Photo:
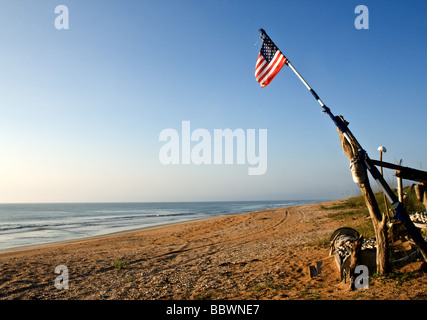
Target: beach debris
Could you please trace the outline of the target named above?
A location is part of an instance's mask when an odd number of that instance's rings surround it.
[[[351,228],[346,227],[342,227],[334,231],[330,238],[330,250],[329,255],[331,255],[337,253],[342,257],[344,257],[348,254],[346,253],[347,249],[346,249],[350,244],[350,243],[354,241],[359,237],[359,233],[355,230]],[[346,242],[348,241],[349,243]]]
[[[336,265],[341,276],[341,280],[346,280],[347,275],[349,275],[350,262],[353,249],[353,244],[358,240],[360,236],[358,232],[351,228],[344,227],[336,230],[332,235],[330,239],[330,251],[329,255],[334,255]],[[367,239],[363,238],[360,247],[361,251],[361,255],[365,256],[375,254],[376,250],[376,238],[369,238]]]
[[[357,238],[354,237],[350,235],[339,235],[335,240],[333,245],[334,249],[333,254],[337,254],[339,258],[341,263],[349,256],[351,255],[351,250],[352,244]]]
[[[415,212],[411,214],[410,215],[410,219],[414,222],[418,223],[427,224],[427,212],[423,211],[424,212]]]
[[[374,236],[373,238],[365,239],[363,241],[361,245],[361,250],[365,250],[372,249],[370,250],[376,249],[376,239]]]
[[[309,274],[310,278],[312,278],[316,277],[321,274],[322,270],[322,262],[318,262],[320,261],[316,262],[316,266],[311,266],[310,264],[308,271],[309,269]]]

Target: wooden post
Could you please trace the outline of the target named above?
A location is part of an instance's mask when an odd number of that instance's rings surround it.
[[[376,260],[377,264],[377,273],[384,274],[388,272],[389,266],[388,233],[385,215],[382,215],[379,209],[367,175],[367,171],[363,164],[359,164],[357,169],[353,170],[360,177],[356,180],[354,176],[353,180],[357,181],[370,214],[371,220],[374,226],[377,244]],[[357,156],[357,148],[349,143],[345,138],[339,129],[337,128],[342,148],[348,159],[351,161]],[[347,122],[343,119],[347,124]]]
[[[385,210],[386,216],[390,221],[389,212],[386,196],[384,192],[383,196],[385,205]],[[380,162],[382,162],[382,155],[383,151],[380,150]],[[384,167],[380,166],[380,172],[383,177],[383,168]],[[382,148],[384,147],[379,147]],[[384,149],[385,151],[385,148]]]
[[[427,210],[427,188],[424,183],[420,183],[420,184],[414,186],[414,189],[418,200],[423,203]]]
[[[420,184],[414,186],[414,190],[418,201],[423,202],[424,193],[423,186]]]
[[[427,188],[425,184],[426,183],[421,183],[421,186],[422,184],[424,190],[423,197],[423,203],[427,211]]]
[[[397,177],[398,191],[398,196],[399,202],[402,202],[403,204],[403,192],[402,179],[401,177]],[[402,159],[401,158],[398,164],[399,165],[403,164],[402,163]]]
[[[397,179],[398,189],[398,196],[399,202],[403,202],[403,191],[402,182],[402,178],[398,177]]]

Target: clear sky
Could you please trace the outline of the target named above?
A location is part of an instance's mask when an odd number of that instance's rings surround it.
[[[2,0],[0,6],[0,202],[77,202],[332,199],[342,198],[356,194],[358,189],[352,180],[347,159],[341,150],[335,126],[292,71],[286,65],[269,86],[261,89],[254,76],[255,63],[261,44],[258,29],[262,27],[335,114],[341,114],[349,121],[352,132],[373,159],[379,159],[378,146],[383,145],[388,149],[383,160],[391,162],[402,159],[405,166],[427,169],[426,127],[427,43],[427,1],[334,1],[300,0],[284,1],[217,0],[213,1],[179,0],[170,1]],[[167,128],[181,130],[182,121],[191,121],[191,130],[202,127],[212,133],[216,129],[268,129],[268,169],[264,175],[248,175],[248,164],[212,165],[163,165],[159,159],[159,150],[165,143],[158,140],[160,132]],[[362,4],[369,8],[369,30],[355,29],[355,7]],[[65,4],[69,11],[69,30],[55,29],[55,8]],[[393,183],[393,171],[386,171],[386,180]]]

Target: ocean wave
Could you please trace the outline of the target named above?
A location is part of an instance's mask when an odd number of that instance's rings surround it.
[[[101,226],[105,224],[117,223],[120,227],[121,222],[126,223],[133,221],[137,222],[152,218],[165,218],[185,216],[191,216],[197,214],[193,212],[181,212],[179,213],[154,213],[141,215],[115,216],[111,216],[79,217],[81,218],[76,217],[76,220],[57,221],[40,223],[14,224],[4,225],[0,226],[0,233],[33,231],[37,230],[38,231],[50,229],[83,227],[90,226]]]
[[[86,204],[18,204],[0,205],[0,249],[23,245],[44,243],[48,237],[50,241],[60,241],[66,239],[73,239],[125,230],[180,221],[189,221],[199,218],[230,215],[266,209],[313,203],[314,201],[248,201],[165,203],[102,203],[96,204],[92,203]]]

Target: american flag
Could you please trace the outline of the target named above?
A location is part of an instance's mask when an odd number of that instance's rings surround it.
[[[260,83],[261,87],[265,87],[271,82],[287,61],[286,57],[285,57],[271,40],[265,33],[264,35],[263,44],[260,51],[256,64],[255,73],[256,80]]]

